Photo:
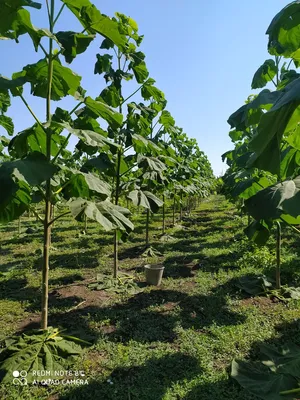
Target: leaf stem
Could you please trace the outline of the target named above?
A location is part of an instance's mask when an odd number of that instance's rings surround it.
[[[56,17],[53,22],[53,28],[59,18],[66,4],[64,3],[61,7]]]
[[[44,219],[38,214],[34,208],[30,208],[30,211],[34,212],[33,213],[38,219],[40,221],[43,223],[44,223]]]
[[[38,118],[29,105],[24,97],[21,93],[19,89],[17,87],[16,89],[21,99],[33,117],[37,123],[41,126],[44,131],[45,129],[44,127]]]
[[[63,217],[67,215],[71,214],[71,211],[67,211],[67,212],[61,214],[56,217],[49,222],[48,226],[52,225],[54,222]]]
[[[288,71],[290,67],[292,62],[293,62],[293,59],[291,59],[287,67],[287,69]]]
[[[52,163],[56,163],[55,162],[60,154],[61,154],[62,150],[64,150],[67,145],[69,140],[71,136],[71,133],[69,133],[66,138],[64,142],[53,159],[52,158]],[[70,116],[74,113],[81,104],[83,104],[83,102],[79,102],[69,113]]]
[[[121,104],[121,106],[125,103],[139,91],[140,91],[142,87],[146,84],[147,81],[146,81],[137,89],[129,96],[124,100],[123,101]]]
[[[47,59],[49,56],[47,52],[41,43],[39,43],[39,47],[41,48],[44,53]]]
[[[277,88],[278,83],[276,84],[272,77],[270,75],[268,71],[268,75],[270,79],[276,88]]]
[[[47,10],[48,14],[48,18],[50,21],[51,16],[49,2],[50,1],[46,0]]]

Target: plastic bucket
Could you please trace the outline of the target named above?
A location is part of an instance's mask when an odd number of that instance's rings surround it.
[[[145,265],[145,269],[146,283],[150,285],[158,286],[161,284],[164,268],[165,267],[160,264],[148,264],[150,265]]]

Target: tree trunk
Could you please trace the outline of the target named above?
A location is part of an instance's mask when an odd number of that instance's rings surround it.
[[[183,215],[182,210],[183,212],[182,207],[182,203],[183,195],[181,190],[180,199],[180,222],[182,222],[182,217]]]
[[[42,269],[42,321],[41,325],[42,329],[47,329],[48,325],[48,290],[49,268],[50,245],[51,235],[51,227],[50,223],[51,219],[51,181],[49,178],[46,182],[45,205],[44,234],[43,268]],[[53,39],[49,38],[49,45],[48,69],[47,90],[46,113],[47,122],[51,122],[51,98],[53,75]],[[49,10],[49,22],[50,32],[53,33],[55,0],[51,0]],[[46,149],[48,162],[51,162],[51,132],[47,130],[46,139]]]
[[[46,185],[47,185],[46,194],[47,199],[45,209],[44,232],[44,246],[43,259],[42,282],[42,329],[47,329],[48,323],[48,290],[49,268],[50,244],[51,236],[51,227],[49,225],[51,218],[51,203],[49,199],[50,198],[49,194],[51,189],[50,184],[50,179]]]
[[[85,214],[84,221],[84,230],[86,234],[87,232],[88,225],[87,221],[87,217]]]
[[[114,264],[113,277],[117,279],[119,265],[118,267],[118,234],[117,229],[114,234]],[[116,188],[115,201],[115,205],[118,205],[119,200],[120,182],[120,174],[121,156],[121,152],[119,149],[118,154],[117,166],[116,181]]]
[[[149,223],[150,215],[150,211],[151,210],[147,209],[146,222],[146,246],[148,249],[149,245]]]
[[[280,289],[281,287],[281,273],[280,269],[281,265],[281,227],[280,222],[277,221],[277,236],[276,255],[276,289]]]
[[[175,195],[174,193],[173,206],[173,226],[175,226],[175,208],[176,204]]]
[[[21,232],[21,217],[20,215],[18,222],[18,236],[20,236]]]
[[[164,236],[165,233],[165,195],[163,195],[163,206],[162,213],[163,219],[162,230]]]

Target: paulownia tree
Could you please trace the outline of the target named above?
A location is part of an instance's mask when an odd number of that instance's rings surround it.
[[[119,144],[111,142],[108,137],[110,130],[116,131],[122,126],[123,116],[107,104],[102,97],[94,99],[87,95],[81,85],[81,77],[65,65],[87,49],[91,42],[99,35],[111,44],[115,44],[119,51],[126,52],[129,46],[126,34],[127,25],[103,15],[89,0],[64,0],[60,2],[56,0],[46,0],[46,12],[48,16],[49,25],[47,29],[33,27],[28,8],[41,9],[41,4],[28,0],[17,0],[1,5],[0,34],[3,38],[14,39],[18,42],[21,35],[27,35],[31,38],[34,50],[41,53],[41,59],[33,64],[26,65],[21,71],[13,73],[11,78],[0,76],[0,123],[7,131],[9,135],[13,134],[13,122],[5,113],[10,104],[10,97],[18,96],[34,120],[34,125],[16,134],[9,143],[8,150],[13,159],[0,164],[0,220],[5,223],[17,218],[31,207],[37,194],[43,199],[45,207],[44,215],[37,215],[44,228],[42,282],[42,328],[46,330],[48,323],[48,285],[51,227],[56,220],[69,213],[79,220],[85,216],[99,222],[104,229],[132,230],[133,226],[126,216],[129,211],[111,202],[111,186],[95,173],[78,169],[68,161],[66,149],[72,134],[79,139],[79,146],[93,147],[104,152],[118,152]],[[68,11],[73,14],[83,26],[82,32],[62,31],[56,32],[56,24],[62,13]],[[31,85],[31,95],[39,97],[45,102],[45,118],[39,119],[30,105],[30,100],[23,89],[27,84]],[[51,216],[51,205],[55,203],[58,194],[68,201],[69,210],[55,217]],[[67,96],[74,98],[74,108],[68,111],[58,107],[54,110],[52,105]],[[108,130],[101,128],[98,119],[103,120]]]

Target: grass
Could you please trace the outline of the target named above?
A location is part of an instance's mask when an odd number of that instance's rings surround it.
[[[292,340],[300,344],[299,303],[275,303],[265,297],[248,298],[234,286],[239,277],[251,274],[265,273],[274,276],[275,255],[274,238],[266,247],[258,248],[246,240],[243,233],[246,221],[223,197],[215,196],[202,202],[198,208],[179,225],[167,230],[172,239],[161,242],[161,215],[154,216],[151,223],[151,245],[164,255],[145,260],[139,256],[143,253],[145,216],[141,213],[134,216],[136,230],[126,243],[120,245],[120,265],[123,271],[133,274],[140,288],[135,294],[98,291],[91,291],[86,287],[99,273],[110,274],[113,266],[112,249],[112,234],[103,233],[95,223],[89,223],[87,235],[81,235],[82,225],[67,218],[56,224],[53,231],[50,279],[50,325],[64,327],[69,333],[91,341],[94,345],[86,350],[82,359],[72,366],[72,370],[83,370],[90,384],[79,386],[8,386],[0,388],[0,397],[5,399],[56,400],[104,399],[109,400],[169,400],[174,399],[197,400],[256,400],[229,377],[230,365],[233,358],[256,358],[259,344],[266,342],[277,345]],[[37,227],[34,219],[23,217],[21,223],[21,236],[17,235],[17,222],[0,228],[0,300],[1,340],[17,332],[34,327],[39,323],[41,272],[42,229]],[[298,285],[300,281],[298,236],[286,228],[283,234],[283,283]],[[145,286],[142,266],[149,262],[162,262],[165,267],[163,283],[160,288]],[[35,233],[25,234],[27,227],[34,227]]]

